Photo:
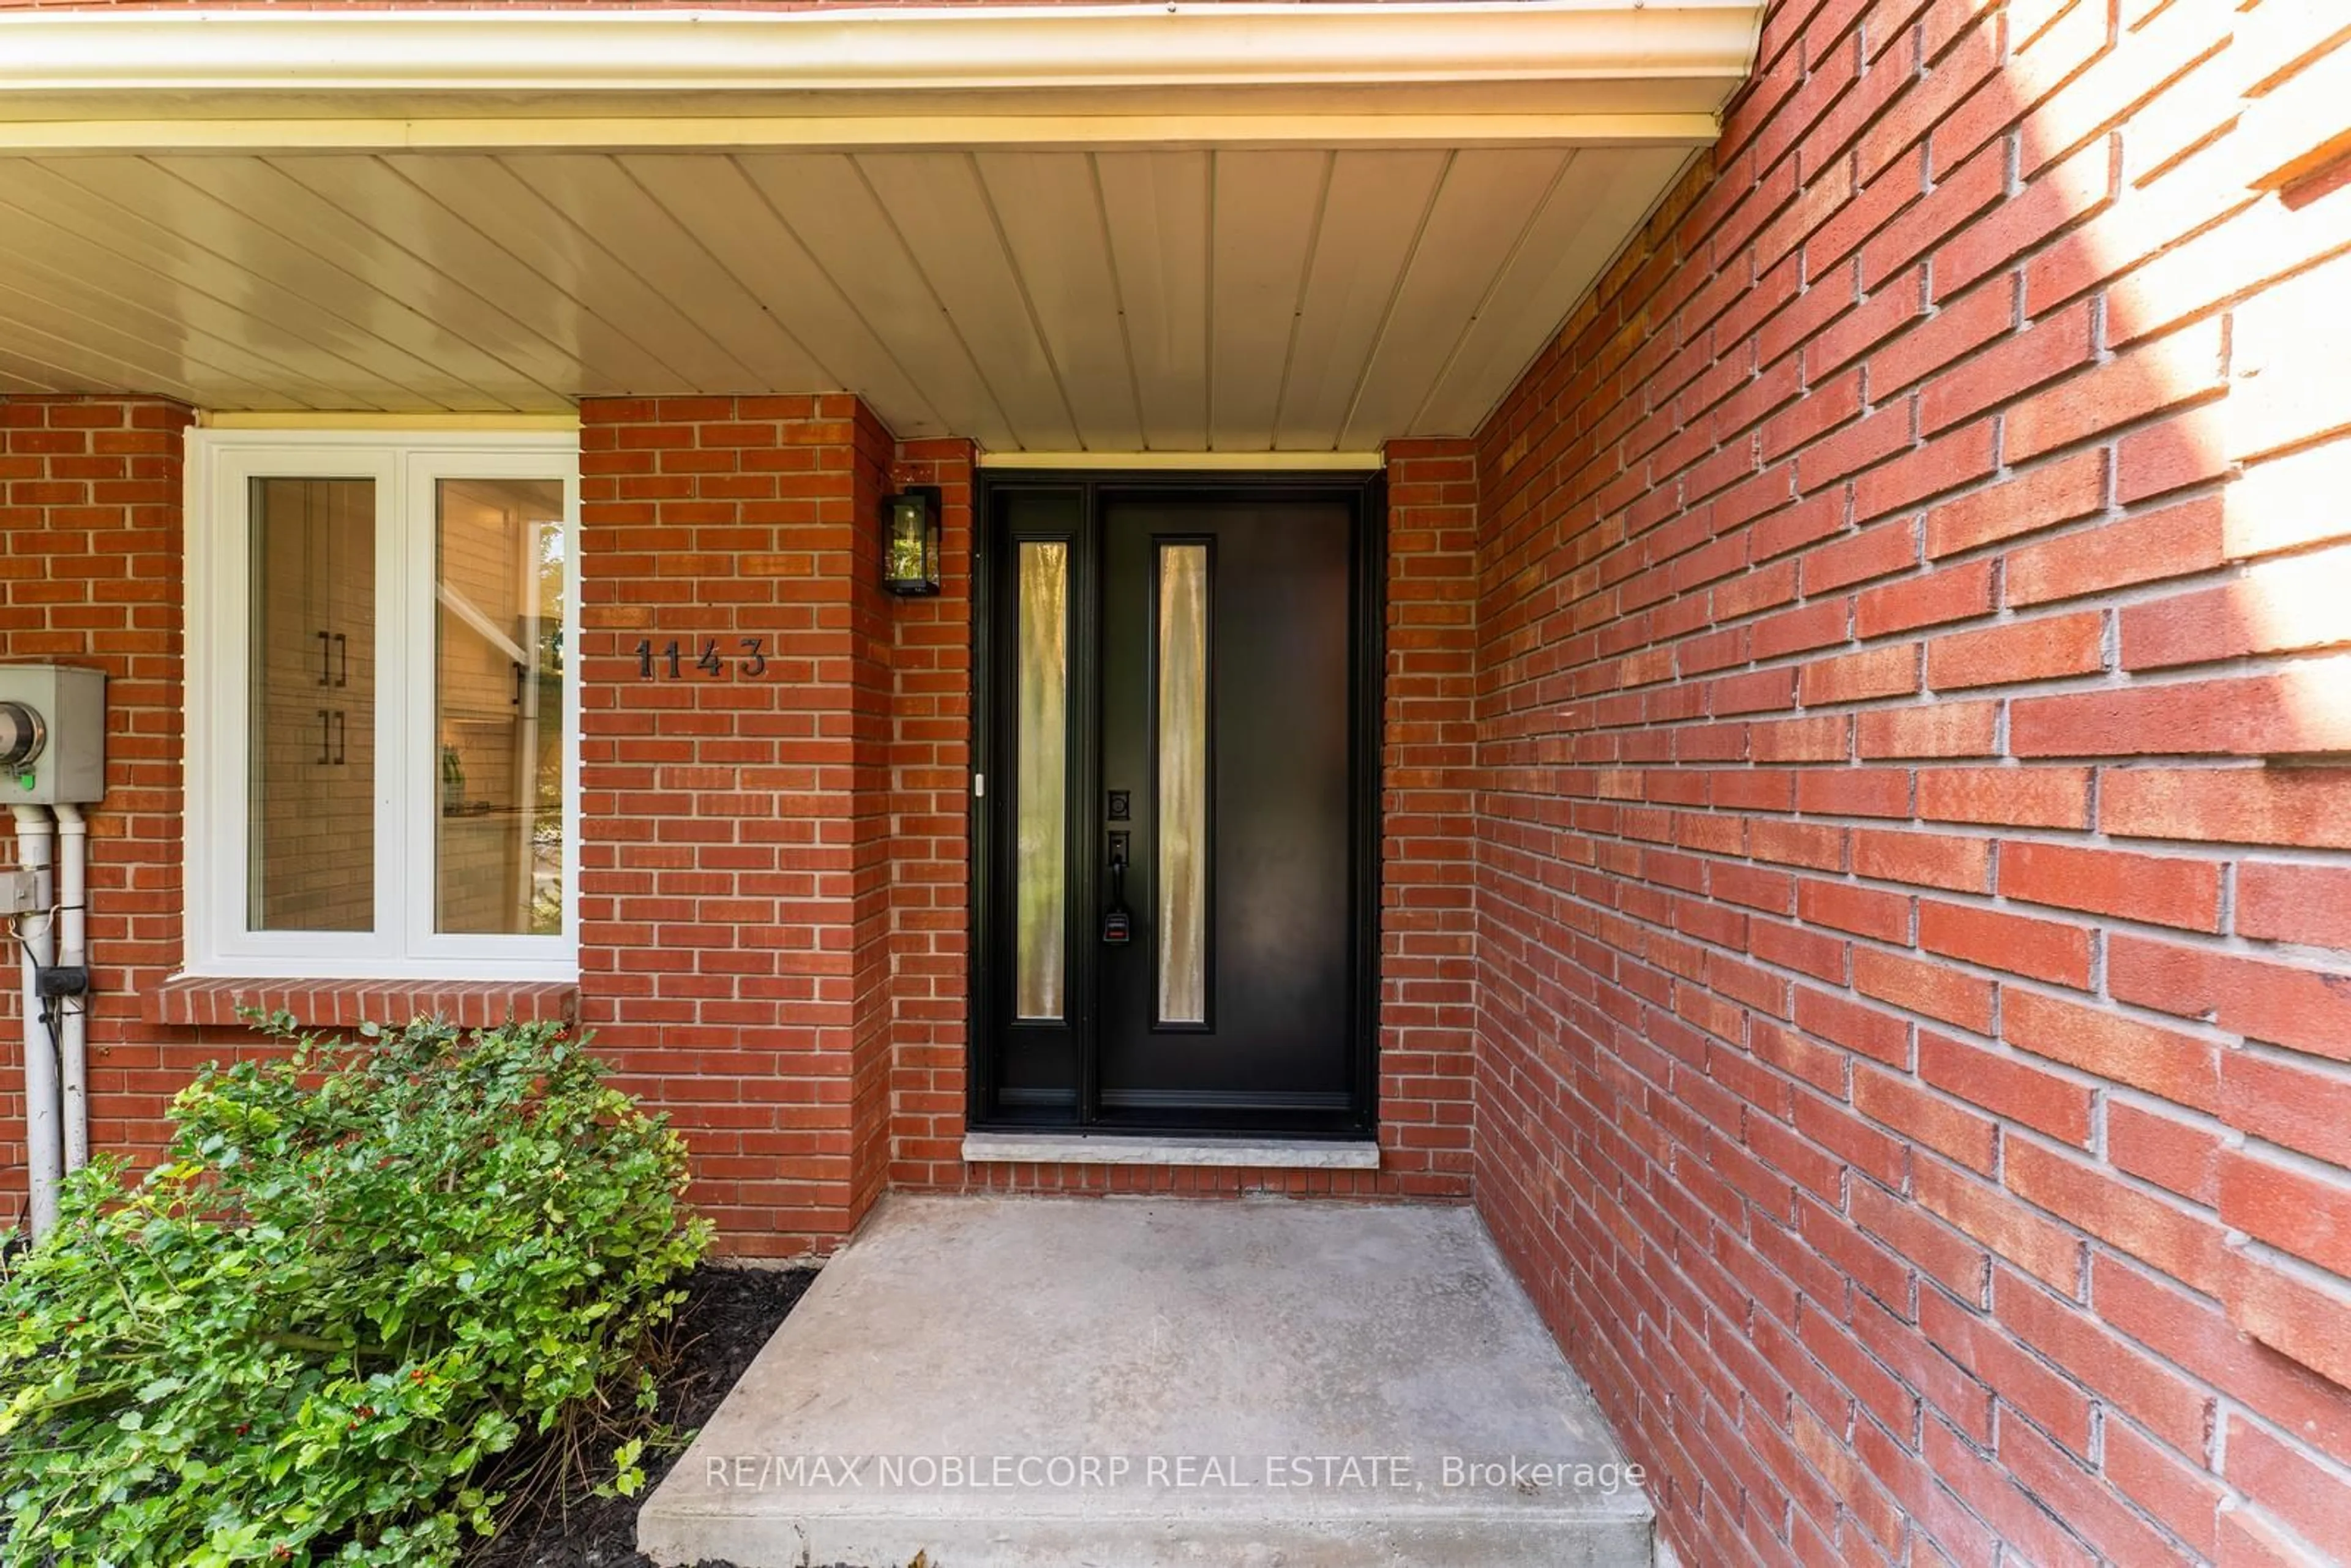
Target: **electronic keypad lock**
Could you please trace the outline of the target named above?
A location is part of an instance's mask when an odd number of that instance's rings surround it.
[[[1102,941],[1108,946],[1126,946],[1132,941],[1133,918],[1123,901],[1123,879],[1128,859],[1130,834],[1123,830],[1109,832],[1109,855],[1110,899],[1102,921]]]

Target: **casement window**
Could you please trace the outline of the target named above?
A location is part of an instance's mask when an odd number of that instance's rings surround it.
[[[578,438],[569,434],[208,430],[191,434],[188,492],[189,672],[188,959],[192,974],[330,978],[561,979],[577,976],[578,760]]]

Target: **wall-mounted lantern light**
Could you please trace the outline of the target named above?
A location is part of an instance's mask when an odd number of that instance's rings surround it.
[[[941,491],[935,486],[912,486],[885,499],[883,514],[883,585],[890,592],[904,596],[937,595],[941,591]]]

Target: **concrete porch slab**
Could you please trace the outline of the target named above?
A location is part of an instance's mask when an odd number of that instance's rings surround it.
[[[925,1552],[935,1568],[1633,1568],[1651,1563],[1651,1509],[1595,1408],[1470,1210],[1272,1200],[1231,1202],[895,1197],[833,1260],[640,1514],[640,1547],[663,1564],[719,1559],[754,1568],[841,1563],[893,1568]]]

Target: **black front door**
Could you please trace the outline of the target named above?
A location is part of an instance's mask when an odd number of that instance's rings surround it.
[[[975,998],[982,1020],[973,1112],[976,1124],[1348,1135],[1369,1128],[1372,887],[1366,800],[1372,777],[1365,486],[1004,481],[991,486],[982,642],[985,713],[976,895],[981,915]]]

